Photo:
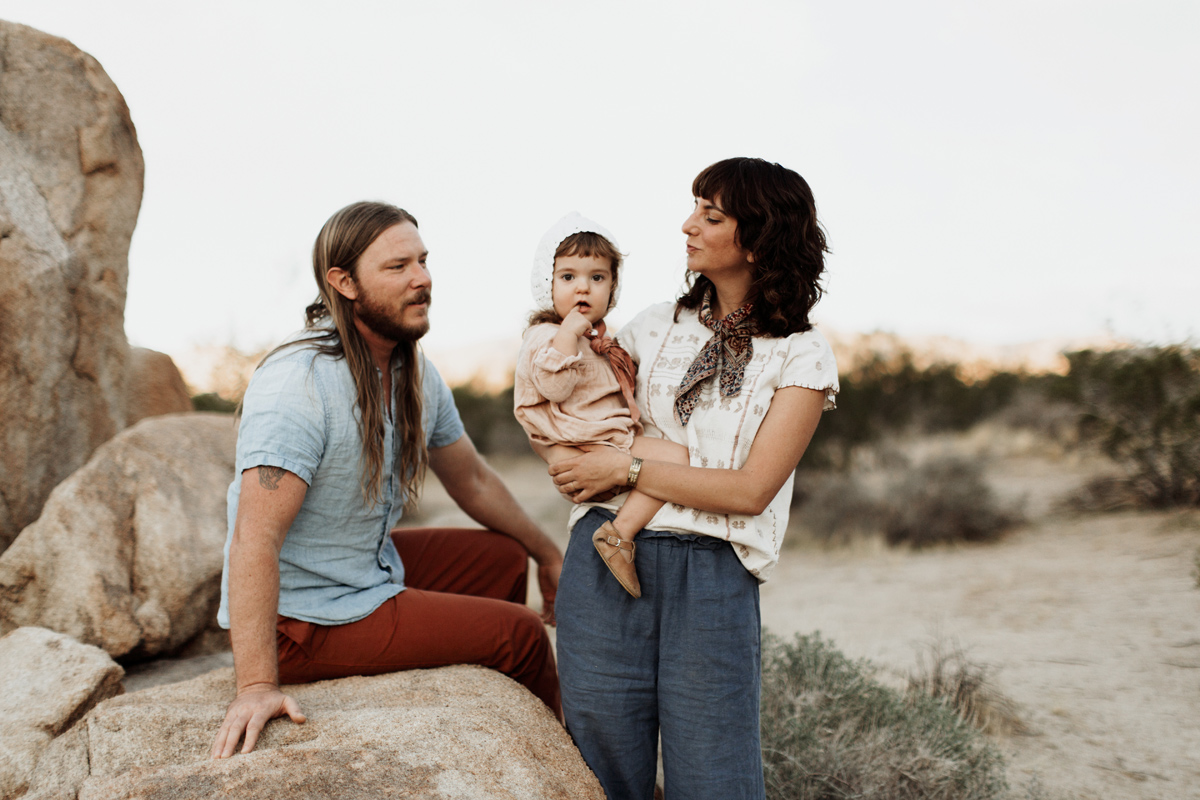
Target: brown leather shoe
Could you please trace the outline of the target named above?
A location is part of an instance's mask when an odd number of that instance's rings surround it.
[[[610,521],[605,521],[592,537],[595,548],[612,573],[626,590],[635,598],[640,598],[641,594],[640,584],[633,561],[637,549],[634,541],[620,538],[620,534]]]

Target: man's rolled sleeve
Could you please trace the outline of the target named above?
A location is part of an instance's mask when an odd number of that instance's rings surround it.
[[[324,453],[326,440],[326,407],[316,371],[311,369],[311,362],[286,358],[265,363],[256,371],[246,392],[238,437],[237,468],[239,474],[247,469],[262,466],[280,467],[295,474],[310,485]]]

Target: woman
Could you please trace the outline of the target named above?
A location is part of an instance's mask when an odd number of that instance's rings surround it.
[[[795,172],[759,159],[737,158],[710,165],[694,181],[695,208],[681,228],[687,237],[688,289],[678,301],[647,308],[620,332],[619,339],[639,366],[636,397],[647,433],[688,446],[693,467],[636,458],[608,447],[554,465],[549,470],[560,490],[579,504],[616,487],[633,487],[668,504],[637,537],[637,568],[643,596],[635,601],[612,579],[591,546],[592,533],[613,517],[612,504],[577,505],[557,601],[559,665],[566,725],[612,800],[653,797],[657,738],[661,733],[666,798],[764,798],[759,732],[760,628],[758,589],[776,563],[787,521],[793,473],[825,408],[832,408],[837,389],[836,364],[826,341],[811,326],[807,315],[820,296],[825,242],[808,184]]]

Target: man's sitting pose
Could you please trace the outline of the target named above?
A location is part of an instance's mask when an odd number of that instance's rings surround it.
[[[296,723],[305,721],[297,702],[280,691],[280,684],[466,663],[492,667],[521,682],[561,717],[556,665],[543,621],[551,624],[562,556],[477,453],[463,427],[449,389],[415,344],[428,330],[431,280],[415,218],[401,209],[381,203],[355,203],[332,216],[318,235],[312,257],[319,299],[307,309],[305,330],[269,354],[256,371],[245,394],[237,445],[236,474],[228,493],[229,525],[218,623],[230,629],[238,689],[212,747],[213,758],[231,756],[244,733],[243,753],[252,750],[266,721],[286,713]],[[432,469],[456,503],[487,530],[429,529],[394,530],[404,510],[414,505],[427,467]],[[535,559],[545,604],[542,618],[525,606],[528,555]]]

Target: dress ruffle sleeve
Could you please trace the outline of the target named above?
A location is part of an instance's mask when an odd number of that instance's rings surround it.
[[[804,333],[792,335],[790,345],[781,373],[779,388],[797,386],[825,392],[824,410],[830,410],[836,407],[836,396],[840,388],[836,359],[828,342],[815,328]]]

